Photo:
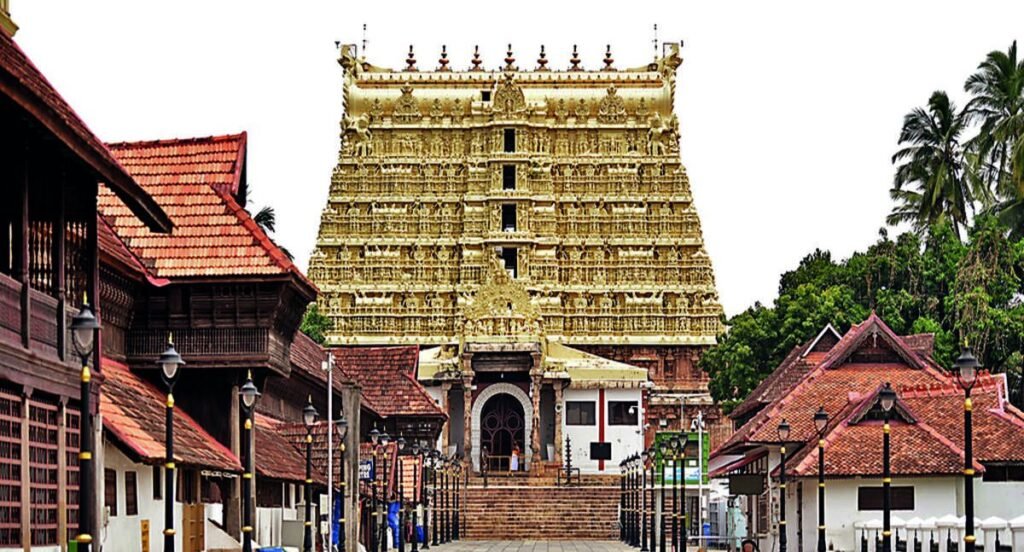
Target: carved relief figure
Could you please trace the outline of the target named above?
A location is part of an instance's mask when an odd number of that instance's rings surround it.
[[[372,134],[369,128],[369,118],[365,115],[354,117],[344,117],[342,125],[342,136],[351,155],[358,157],[362,157],[372,154]]]
[[[613,85],[607,89],[607,95],[602,100],[599,106],[598,116],[598,120],[603,123],[620,123],[625,121],[626,117],[626,113],[625,104],[622,98],[617,93],[617,88]]]
[[[413,87],[406,85],[401,90],[401,96],[395,101],[392,116],[396,121],[406,123],[417,122],[423,118],[417,101],[413,95]]]

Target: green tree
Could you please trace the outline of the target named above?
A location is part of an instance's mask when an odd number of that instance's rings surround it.
[[[319,310],[318,304],[314,303],[309,305],[303,317],[300,327],[300,331],[322,346],[326,341],[326,334],[332,327],[332,322],[330,318],[322,314]]]
[[[905,116],[899,139],[900,148],[893,156],[892,163],[899,163],[890,194],[897,204],[886,221],[893,225],[908,221],[920,232],[924,232],[934,223],[947,220],[953,225],[954,231],[959,237],[961,227],[967,224],[968,210],[972,205],[973,195],[964,172],[964,153],[960,138],[965,129],[965,118],[943,91],[935,91],[929,99],[927,108],[916,108]]]

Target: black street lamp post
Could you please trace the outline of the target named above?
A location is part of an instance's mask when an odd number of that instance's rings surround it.
[[[672,451],[672,537],[672,543],[674,550],[679,551],[678,545],[679,539],[679,513],[678,486],[678,479],[679,443],[678,439],[672,438],[670,441],[670,447]]]
[[[95,338],[100,326],[87,302],[73,318],[71,325],[74,347],[81,361],[81,389],[80,436],[81,442],[79,456],[80,484],[79,517],[79,533],[75,539],[78,544],[78,551],[89,552],[93,541],[92,528],[95,524],[94,505],[95,464],[93,459],[94,445],[91,412],[91,375],[88,363],[94,352]]]
[[[441,504],[441,494],[439,493],[438,478],[441,469],[440,452],[436,449],[431,451],[430,455],[431,459],[431,472],[432,488],[434,495],[430,510],[432,518],[431,529],[431,539],[433,547],[440,545],[439,536],[440,529],[439,520],[439,508]]]
[[[628,464],[631,484],[630,487],[630,538],[629,545],[635,547],[639,545],[637,517],[640,509],[638,487],[639,489],[639,477],[637,469],[638,457],[634,455],[630,457]]]
[[[462,471],[462,466],[461,461],[456,460],[454,467],[454,514],[455,516],[453,532],[453,540],[460,541],[460,523],[461,511],[460,482]]]
[[[680,463],[678,477],[680,488],[680,506],[678,514],[680,521],[680,525],[679,540],[677,544],[677,550],[681,552],[685,552],[686,548],[688,531],[689,526],[686,507],[686,486],[685,465],[686,461],[685,448],[687,441],[687,436],[685,432],[681,432],[675,439],[675,447],[678,452]]]
[[[671,452],[670,448],[667,441],[662,441],[659,446],[661,461],[661,483],[660,504],[659,529],[660,552],[666,552],[667,546],[666,495],[667,495],[666,482],[666,476],[667,460]]]
[[[336,423],[340,429],[339,434],[340,439],[339,450],[339,468],[340,479],[339,484],[341,491],[341,495],[339,511],[339,519],[338,546],[339,550],[344,551],[346,548],[347,537],[346,532],[346,510],[345,506],[347,493],[347,485],[345,465],[345,457],[346,449],[345,442],[348,432],[348,422],[343,410],[340,416]],[[332,504],[329,508],[334,508]]]
[[[786,453],[787,455],[786,445],[792,428],[784,418],[780,423],[777,430],[779,439],[781,443],[780,452],[780,496],[779,501],[780,509],[779,532],[779,538],[780,552],[787,552],[786,499]]]
[[[883,552],[892,552],[891,523],[891,481],[890,458],[890,413],[895,403],[897,395],[888,381],[879,393],[880,402],[884,413],[883,434],[883,527],[882,537]]]
[[[619,516],[619,540],[626,543],[626,479],[625,460],[621,460],[619,465],[620,471],[619,475],[620,485]]]
[[[406,507],[404,479],[404,463],[401,456],[404,451],[406,443],[405,439],[400,435],[396,442],[398,449],[398,457],[395,464],[398,496],[398,548],[399,552],[405,552],[405,524],[408,518],[405,511]]]
[[[824,433],[826,429],[828,421],[828,415],[822,405],[814,415],[814,422],[818,437],[818,459],[819,463],[818,470],[818,537],[817,548],[818,552],[826,552],[825,523],[825,485],[824,474],[825,470],[824,455]]]
[[[963,474],[964,478],[965,518],[965,552],[976,552],[974,529],[974,494],[973,481],[975,473],[973,466],[972,409],[971,390],[976,382],[977,372],[981,365],[969,348],[965,348],[955,362],[958,382],[965,393],[964,412],[964,449],[965,453]]]
[[[657,454],[656,448],[652,445],[647,451],[648,459],[648,464],[647,468],[649,472],[648,478],[649,484],[650,503],[648,511],[648,520],[646,521],[649,525],[650,544],[649,548],[650,552],[654,552],[657,550],[656,529],[656,518],[655,514],[656,510],[656,483],[654,471]]]
[[[638,467],[641,474],[640,499],[641,504],[640,513],[641,539],[640,537],[641,552],[650,552],[648,545],[647,520],[647,465],[649,454],[646,449],[640,453],[640,460]]]
[[[175,467],[173,447],[173,410],[174,406],[173,389],[178,370],[185,363],[175,349],[169,335],[167,350],[161,355],[157,362],[162,371],[162,377],[168,389],[166,406],[165,479],[165,514],[164,547],[165,552],[173,552],[175,548],[175,534],[173,514],[174,500],[174,477]]]
[[[252,452],[253,418],[253,407],[260,394],[252,379],[251,370],[239,392],[242,405],[243,414],[245,418],[243,426],[242,447],[244,472],[242,476],[242,548],[243,552],[252,552],[252,504],[251,499],[253,479],[253,456]]]
[[[390,442],[390,437],[385,431],[377,438],[381,446],[383,460],[382,464],[383,470],[383,490],[381,500],[381,506],[379,516],[380,522],[378,528],[379,552],[385,552],[391,547],[387,541],[391,492],[390,475],[388,460],[388,446]]]
[[[312,504],[312,430],[317,420],[318,414],[312,404],[310,395],[307,405],[303,410],[303,422],[306,428],[306,473],[305,486],[304,531],[303,552],[313,552],[313,539],[312,516],[311,510]]]
[[[370,512],[369,521],[368,544],[367,549],[371,552],[377,552],[377,548],[379,541],[377,534],[380,513],[377,492],[379,485],[377,470],[378,466],[379,450],[378,444],[380,433],[375,426],[368,434],[371,444],[373,459],[373,476],[370,484],[371,490],[371,501],[369,507]]]
[[[422,451],[421,479],[423,483],[422,500],[423,509],[422,514],[422,520],[424,528],[422,550],[430,550],[430,505],[431,481],[428,470],[431,463],[431,451],[429,447]]]

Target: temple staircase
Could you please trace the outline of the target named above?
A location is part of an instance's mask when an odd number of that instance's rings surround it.
[[[554,477],[519,474],[489,475],[486,489],[480,476],[471,477],[466,492],[466,525],[461,538],[472,540],[614,540],[618,538],[618,522],[619,488],[615,476],[583,476],[581,485],[557,486]]]

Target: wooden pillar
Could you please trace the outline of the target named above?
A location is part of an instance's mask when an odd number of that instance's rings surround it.
[[[57,310],[57,338],[56,343],[58,358],[65,360],[67,349],[66,339],[67,333],[66,298],[65,267],[65,241],[66,235],[65,228],[66,224],[65,203],[65,188],[67,184],[66,175],[62,173],[54,202],[55,206],[55,211],[52,230],[53,234],[52,246],[53,290],[58,303]]]
[[[555,454],[554,459],[560,466],[563,461],[562,426],[562,419],[564,411],[563,390],[564,385],[562,381],[556,381],[553,383],[554,397],[554,442]]]
[[[233,478],[230,485],[230,497],[225,503],[224,521],[225,525],[225,532],[232,536],[241,535],[241,478]],[[240,433],[241,429],[241,417],[238,392],[240,387],[234,383],[229,389],[228,401],[229,405],[228,412],[229,418],[230,448],[238,458],[242,458]],[[255,479],[252,486],[255,490]]]
[[[31,340],[30,264],[31,266],[29,243],[30,239],[29,224],[29,186],[30,169],[29,150],[26,146],[22,172],[19,184],[18,209],[18,218],[13,225],[17,230],[17,238],[15,255],[16,259],[15,278],[22,282],[21,299],[21,334],[23,347],[29,348]]]
[[[472,418],[472,377],[464,377],[463,382],[463,411],[464,427],[463,450],[465,458],[471,462],[472,458],[473,445]]]

